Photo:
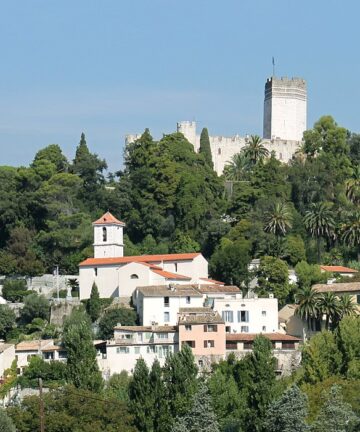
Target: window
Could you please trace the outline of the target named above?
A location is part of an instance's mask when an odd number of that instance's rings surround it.
[[[266,326],[262,326],[262,331],[265,332],[266,332]]]
[[[185,330],[187,331],[191,331],[192,330],[192,326],[188,324],[185,325]]]
[[[117,347],[116,352],[119,354],[128,354],[130,351],[129,347]]]
[[[265,317],[266,317],[267,314],[266,311],[262,311],[262,316]]]
[[[174,263],[175,271],[176,273],[178,270],[178,263]]]
[[[201,360],[198,360],[198,363],[199,367],[203,367],[203,360],[199,359]]]
[[[295,349],[295,343],[293,342],[282,342],[282,349]]]
[[[248,333],[249,331],[249,327],[247,326],[241,326],[241,332],[244,333]]]
[[[164,312],[164,322],[169,322],[170,320],[170,313],[168,312]]]
[[[357,303],[358,304],[360,304],[360,295],[359,293],[356,297]]]
[[[237,350],[237,342],[229,341],[227,341],[226,344],[226,349],[229,350]]]
[[[164,305],[165,307],[169,307],[169,301],[170,303],[169,298],[170,297],[164,297]]]
[[[182,343],[183,345],[186,344],[190,346],[191,348],[195,348],[195,341],[183,341]]]
[[[157,333],[157,337],[160,339],[168,339],[168,333]]]
[[[67,357],[67,353],[64,351],[59,351],[58,355],[59,359],[66,359]]]
[[[221,148],[218,148],[218,155],[221,155]]]
[[[133,274],[129,277],[132,279],[139,279],[138,275],[137,274]]]
[[[249,322],[249,312],[247,311],[238,311],[238,322]]]
[[[217,332],[217,325],[211,324],[207,324],[209,325],[204,325],[204,331],[207,332]]]
[[[192,297],[188,296],[186,298],[186,304],[190,304],[191,302],[191,298]]]
[[[147,347],[147,351],[148,355],[150,353],[155,354],[156,352],[156,346],[151,346],[153,345]]]
[[[222,313],[222,317],[224,321],[229,322],[233,322],[233,311],[223,311]]]
[[[145,339],[150,339],[152,335],[152,333],[150,332],[146,332],[145,335]]]
[[[213,348],[214,346],[214,340],[205,340],[204,343],[204,348]]]
[[[135,354],[140,354],[140,347],[135,347]]]
[[[106,227],[103,227],[103,242],[106,242],[107,240],[107,231]]]
[[[94,268],[94,273],[96,277],[98,274],[98,269],[96,268]]]
[[[244,349],[252,349],[252,342],[244,342]]]
[[[226,333],[230,333],[231,331],[231,326],[226,326],[225,329]]]

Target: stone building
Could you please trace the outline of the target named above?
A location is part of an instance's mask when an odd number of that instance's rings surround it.
[[[270,152],[274,152],[277,159],[286,163],[292,158],[301,143],[303,133],[306,129],[307,115],[307,89],[305,80],[298,78],[280,78],[272,77],[266,80],[265,89],[263,127],[263,144]],[[231,160],[232,156],[240,152],[242,148],[246,146],[249,140],[249,135],[241,136],[237,134],[233,136],[221,136],[213,135],[209,136],[214,168],[218,175],[222,174],[226,164]],[[200,135],[195,121],[182,121],[177,123],[177,131],[182,133],[185,137],[194,147],[195,151],[199,152],[200,142]],[[126,145],[140,138],[142,134],[128,134],[125,139]]]

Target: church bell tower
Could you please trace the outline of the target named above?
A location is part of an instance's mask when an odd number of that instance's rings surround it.
[[[123,228],[125,227],[125,223],[117,219],[109,212],[107,212],[92,224],[94,228],[94,258],[112,258],[123,257]]]

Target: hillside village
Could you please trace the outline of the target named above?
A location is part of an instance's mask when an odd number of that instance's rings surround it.
[[[360,319],[359,156],[360,136],[343,129],[329,116],[321,117],[312,129],[306,130],[306,81],[271,78],[265,86],[264,138],[253,136],[235,142],[226,161],[220,138],[209,137],[206,127],[199,137],[180,130],[155,141],[147,128],[142,135],[127,138],[124,169],[105,178],[106,162],[90,151],[83,133],[73,161],[67,160],[59,146],[53,144],[39,151],[29,167],[0,167],[1,188],[0,263],[0,402],[20,431],[36,430],[45,418],[50,430],[59,431],[57,422],[69,422],[68,430],[84,430],[66,400],[70,400],[89,424],[102,419],[98,430],[164,432],[200,431],[199,417],[212,425],[208,432],[248,432],[273,430],[282,408],[299,426],[298,431],[318,430],[329,406],[336,406],[353,430],[358,430],[360,411],[358,392],[360,384]],[[302,84],[300,102],[292,86]],[[284,99],[282,85],[292,87]],[[115,417],[108,404],[124,415]],[[40,417],[36,407],[46,405]],[[283,123],[277,118],[286,109]]]

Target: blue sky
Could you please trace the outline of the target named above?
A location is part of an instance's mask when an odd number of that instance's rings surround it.
[[[81,132],[85,132],[90,149],[106,159],[112,172],[121,167],[125,133],[141,132],[148,126],[155,137],[174,131],[178,120],[197,120],[200,128],[206,126],[211,134],[262,133],[263,90],[266,78],[272,74],[271,58],[275,56],[277,76],[302,76],[308,81],[308,128],[323,114],[332,114],[340,125],[360,133],[359,105],[360,95],[359,25],[360,1],[304,0],[300,2],[276,0],[63,0],[0,0],[0,164],[28,165],[37,150],[51,143],[58,143],[72,160]]]

